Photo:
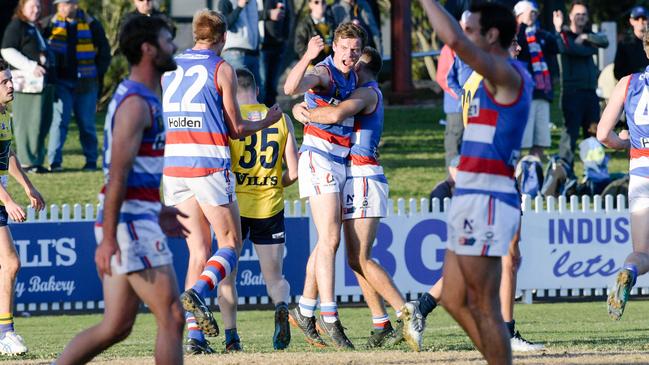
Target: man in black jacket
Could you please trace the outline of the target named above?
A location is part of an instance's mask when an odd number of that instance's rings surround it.
[[[286,46],[286,42],[289,36],[291,22],[290,15],[292,2],[285,0],[264,0],[263,5],[263,9],[259,11],[259,19],[263,24],[260,67],[261,86],[265,88],[261,93],[264,97],[264,103],[267,105],[274,105],[276,100],[277,92],[277,85],[282,70],[283,60],[283,56]]]
[[[161,18],[163,20],[169,24],[171,30],[172,36],[176,37],[175,36],[176,32],[176,27],[172,19],[165,13],[155,8],[153,0],[133,0],[133,2],[135,9],[132,11],[125,14],[122,18],[120,24],[120,29],[125,24],[131,19],[136,16],[141,15]]]
[[[559,156],[571,166],[574,161],[574,153],[581,129],[584,136],[588,135],[588,129],[591,122],[599,120],[600,112],[599,101],[596,91],[599,71],[592,57],[598,53],[598,48],[607,48],[608,40],[605,35],[591,32],[589,24],[589,12],[585,0],[573,0],[569,9],[570,26],[563,26],[564,17],[562,11],[555,11],[553,20],[554,26],[561,39],[558,43],[561,56],[562,107],[564,118],[565,126],[562,132],[559,148]]]
[[[614,62],[614,77],[618,80],[627,75],[634,73],[643,71],[649,62],[645,54],[642,40],[646,31],[648,15],[649,14],[645,8],[641,6],[636,6],[631,10],[630,15],[629,22],[631,26],[631,30],[624,40],[618,44]]]
[[[299,20],[296,30],[294,42],[294,49],[300,59],[306,51],[309,40],[314,36],[318,35],[324,40],[324,48],[316,58],[312,62],[312,66],[325,59],[332,51],[331,47],[335,28],[333,17],[327,7],[326,0],[309,0],[309,5],[310,13],[306,16]]]

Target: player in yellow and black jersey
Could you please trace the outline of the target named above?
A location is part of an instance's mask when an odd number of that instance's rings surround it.
[[[18,159],[11,149],[12,131],[12,123],[9,105],[13,98],[13,83],[8,64],[0,58],[0,269],[0,355],[18,355],[26,353],[28,350],[21,336],[14,331],[13,312],[13,300],[16,277],[20,266],[20,261],[8,225],[8,217],[17,222],[23,222],[26,218],[25,210],[14,201],[7,191],[7,179],[10,174],[23,187],[32,207],[39,211],[44,208],[45,203],[41,195],[32,184],[20,166]]]
[[[292,121],[285,113],[283,118],[274,124],[248,137],[230,141],[232,168],[236,178],[236,194],[240,209],[242,237],[248,237],[254,244],[268,293],[276,307],[275,316],[275,332],[273,338],[274,349],[285,349],[290,341],[287,304],[289,300],[290,288],[282,273],[285,237],[284,226],[284,202],[283,189],[297,181],[298,154]],[[237,98],[243,118],[250,120],[261,120],[269,109],[257,101],[258,88],[251,72],[245,69],[237,69],[236,73],[238,81]]]

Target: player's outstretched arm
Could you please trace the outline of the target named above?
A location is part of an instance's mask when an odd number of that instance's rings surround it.
[[[116,232],[119,219],[119,213],[126,194],[128,175],[140,146],[144,130],[152,124],[149,108],[145,100],[138,96],[131,96],[124,100],[115,113],[111,145],[110,166],[106,187],[103,211],[103,239],[96,249],[95,258],[100,278],[103,278],[104,274],[111,275],[110,259],[114,254],[118,262],[122,259],[116,237]]]
[[[291,185],[298,179],[298,152],[293,123],[288,115],[284,114],[284,118],[288,131],[288,135],[283,156],[283,158],[286,168],[284,171],[282,178],[282,184],[285,188]]]
[[[250,121],[242,118],[238,102],[236,97],[237,91],[237,78],[232,66],[224,62],[219,68],[217,74],[218,86],[222,94],[223,102],[223,112],[225,121],[228,127],[230,138],[235,139],[246,137],[277,122],[282,117],[282,109],[276,104],[269,108],[265,117],[259,121]]]
[[[460,58],[474,70],[481,75],[487,80],[496,86],[502,86],[516,90],[518,90],[521,80],[520,76],[508,62],[503,58],[495,56],[481,49],[468,39],[460,27],[458,22],[436,1],[432,0],[420,0],[431,24],[440,39],[452,49],[453,49]]]
[[[343,121],[360,113],[374,110],[378,99],[377,93],[368,87],[359,87],[348,98],[336,106],[332,105],[314,108],[309,110],[309,119],[314,122],[325,124],[335,124]]]
[[[319,107],[312,109],[308,109],[305,103],[298,103],[292,108],[292,112],[295,118],[301,123],[305,124],[311,121],[323,124],[334,124],[339,123],[352,116],[368,110],[373,110],[378,100],[377,94],[367,87],[363,87],[357,89],[346,99],[337,106],[331,105]]]
[[[23,188],[26,194],[30,201],[30,205],[37,211],[44,209],[45,205],[45,201],[40,193],[34,186],[24,171],[21,167],[20,163],[17,156],[15,155],[14,151],[11,151],[9,161],[9,173]]]
[[[316,67],[310,72],[306,73],[311,61],[317,57],[324,47],[324,40],[319,36],[314,36],[308,41],[307,50],[303,56],[291,70],[287,76],[284,86],[284,91],[286,95],[295,95],[304,93],[310,89],[320,86],[324,87],[328,86],[328,78],[323,78],[323,72],[326,74],[320,67]]]
[[[620,136],[614,132],[614,128],[623,109],[625,99],[630,76],[625,76],[619,81],[610,97],[605,109],[603,112],[597,127],[597,139],[607,147],[617,149],[626,149],[630,148],[630,141],[627,133],[621,134]]]

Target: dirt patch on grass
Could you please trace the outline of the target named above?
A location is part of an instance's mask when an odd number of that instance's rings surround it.
[[[378,351],[376,352],[327,352],[247,353],[222,355],[198,356],[185,357],[185,363],[192,365],[211,365],[217,363],[221,365],[230,364],[245,365],[268,364],[272,365],[307,364],[344,364],[348,365],[365,364],[450,364],[454,365],[475,364],[485,364],[479,352],[424,352],[418,353],[395,351]],[[514,364],[646,364],[649,357],[649,351],[633,352],[609,351],[585,351],[577,352],[551,351],[526,354],[514,354]],[[97,364],[113,364],[118,365],[143,364],[154,364],[153,359],[137,358],[121,358],[117,359],[103,359],[92,363]],[[36,360],[20,361],[16,358],[13,364],[46,364],[50,361]]]

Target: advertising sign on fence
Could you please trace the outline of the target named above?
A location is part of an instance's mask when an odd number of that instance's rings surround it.
[[[623,263],[627,255],[632,252],[630,224],[628,212],[602,212],[598,214],[578,212],[565,214],[545,212],[536,213],[530,212],[534,219],[523,219],[521,249],[523,255],[523,262],[519,274],[518,289],[557,289],[602,288],[612,284],[615,275]],[[649,287],[649,278],[642,276],[638,278],[639,287]]]
[[[545,202],[537,198],[534,211],[528,198],[524,199],[524,209],[520,247],[522,262],[518,276],[518,290],[525,292],[525,301],[532,301],[532,290],[602,289],[610,285],[626,256],[632,251],[629,212],[623,208],[624,200],[618,197],[617,209],[613,209],[612,197],[607,199],[606,209],[601,209],[602,201],[598,196],[591,205],[587,197],[580,202],[574,197],[568,211],[565,200],[559,200],[559,210],[554,209],[556,201],[551,198]],[[80,222],[81,206],[75,214],[78,221],[57,221],[57,210],[51,209],[54,222],[41,219],[32,223],[12,224],[11,228],[22,265],[16,284],[16,301],[17,305],[70,302],[96,302],[102,300],[102,293],[94,262],[95,244],[92,217],[93,206],[86,206],[86,220]],[[424,203],[424,212],[417,211],[414,199],[407,214],[403,200],[399,202],[397,212],[381,220],[373,250],[373,258],[383,266],[403,293],[419,293],[427,291],[441,276],[447,235],[446,214],[439,211],[440,201],[434,201],[432,214]],[[291,285],[291,295],[298,296],[302,293],[306,264],[310,252],[317,242],[317,233],[309,216],[302,217],[298,207],[296,216],[286,218],[286,253],[284,259],[284,275]],[[259,266],[259,259],[250,242],[245,241],[238,268],[237,285],[240,298],[255,298],[267,296],[264,279]],[[336,257],[336,295],[357,297],[361,292],[354,274],[347,264],[344,240]],[[174,254],[174,264],[179,280],[179,285],[184,286],[188,257],[187,245],[180,239],[171,239],[168,244]],[[638,279],[638,288],[649,288],[649,277],[643,276]]]
[[[12,224],[11,230],[22,266],[18,276],[15,290],[17,303],[44,303],[90,301],[100,301],[103,297],[101,285],[96,269],[94,258],[96,245],[94,234],[93,221],[79,222],[40,223]],[[296,295],[302,292],[306,263],[309,253],[309,229],[308,218],[302,217],[286,218],[286,249],[284,259],[284,274],[291,285],[291,295]],[[245,241],[238,268],[237,287],[239,295],[244,297],[266,296],[265,282],[262,276],[258,258],[250,241]],[[168,244],[174,256],[174,267],[182,290],[184,285],[189,255],[186,243],[183,239],[169,239]],[[214,291],[211,296],[217,296]]]

